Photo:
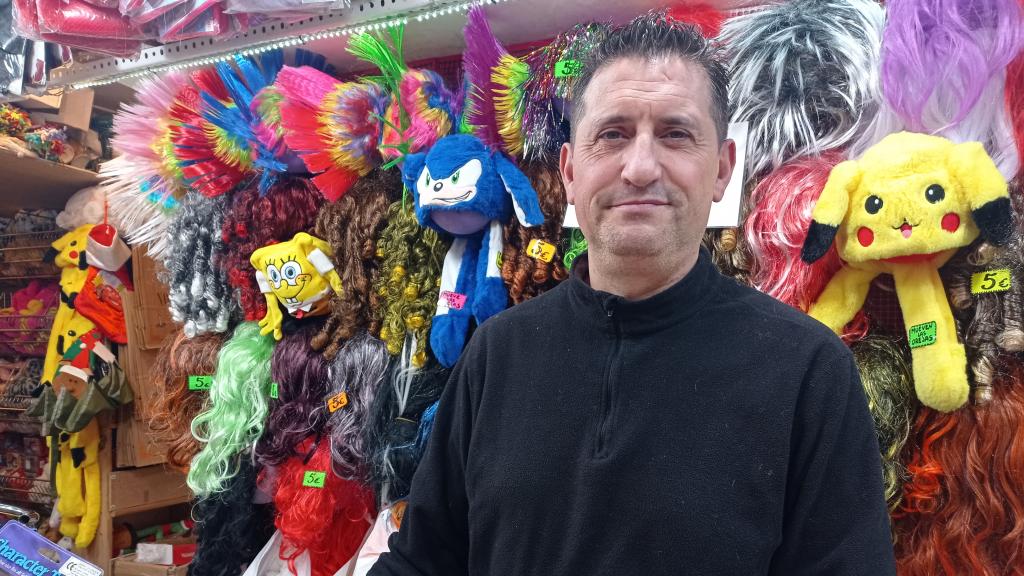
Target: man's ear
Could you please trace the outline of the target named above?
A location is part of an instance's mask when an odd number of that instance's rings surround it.
[[[574,194],[572,190],[572,184],[574,177],[572,161],[573,161],[572,151],[572,147],[571,143],[563,143],[560,153],[559,166],[560,173],[567,198],[568,204],[574,204]]]
[[[718,162],[718,172],[716,177],[713,201],[718,203],[723,198],[735,168],[736,158],[736,148],[735,141],[728,139],[721,144],[719,149]]]

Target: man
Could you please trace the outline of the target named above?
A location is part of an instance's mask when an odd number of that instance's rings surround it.
[[[712,201],[721,199],[734,166],[735,144],[726,139],[727,73],[706,41],[694,32],[649,14],[618,30],[592,51],[576,84],[571,139],[561,153],[561,176],[591,250],[574,264],[572,278],[545,295],[508,310],[483,324],[469,343],[442,398],[431,441],[416,475],[402,528],[370,574],[375,576],[642,575],[886,575],[895,573],[877,441],[851,353],[830,331],[809,317],[718,274],[700,244]]]

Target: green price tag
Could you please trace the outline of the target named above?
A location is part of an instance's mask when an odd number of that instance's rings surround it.
[[[212,388],[213,376],[195,376],[193,375],[188,377],[188,389],[191,391],[208,391]]]
[[[935,321],[929,322],[912,326],[909,330],[908,335],[909,344],[912,349],[932,345],[937,341],[937,325]]]
[[[270,388],[270,398],[275,399],[279,399],[279,386],[276,382],[272,382]]]
[[[304,487],[323,488],[325,484],[326,476],[326,472],[320,471],[304,471],[303,484]]]
[[[1011,289],[1012,281],[1011,269],[997,269],[973,274],[971,280],[971,290],[973,294],[978,294],[1007,291]]]
[[[582,62],[570,59],[568,60],[561,60],[555,63],[555,76],[558,78],[567,77],[571,77],[579,75],[582,69]]]

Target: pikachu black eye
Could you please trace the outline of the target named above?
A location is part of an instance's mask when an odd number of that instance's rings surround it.
[[[866,200],[865,205],[865,210],[870,214],[876,214],[880,211],[883,206],[883,202],[882,199],[874,195],[870,195]]]
[[[933,184],[928,187],[925,192],[926,199],[930,203],[935,204],[943,200],[945,196],[944,190],[939,184]]]

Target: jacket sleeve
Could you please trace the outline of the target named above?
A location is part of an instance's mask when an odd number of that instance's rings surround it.
[[[781,542],[773,557],[769,574],[773,576],[827,575],[832,576],[862,575],[881,576],[895,575],[895,562],[886,502],[884,496],[879,444],[857,369],[849,350],[837,343],[831,351],[821,353],[805,379],[794,420]]]
[[[467,574],[468,535],[467,516],[468,505],[465,484],[465,467],[472,427],[471,384],[476,386],[469,367],[471,354],[468,348],[453,371],[439,404],[428,445],[413,478],[407,506],[400,530],[389,538],[389,552],[382,555],[367,576],[458,576]]]

